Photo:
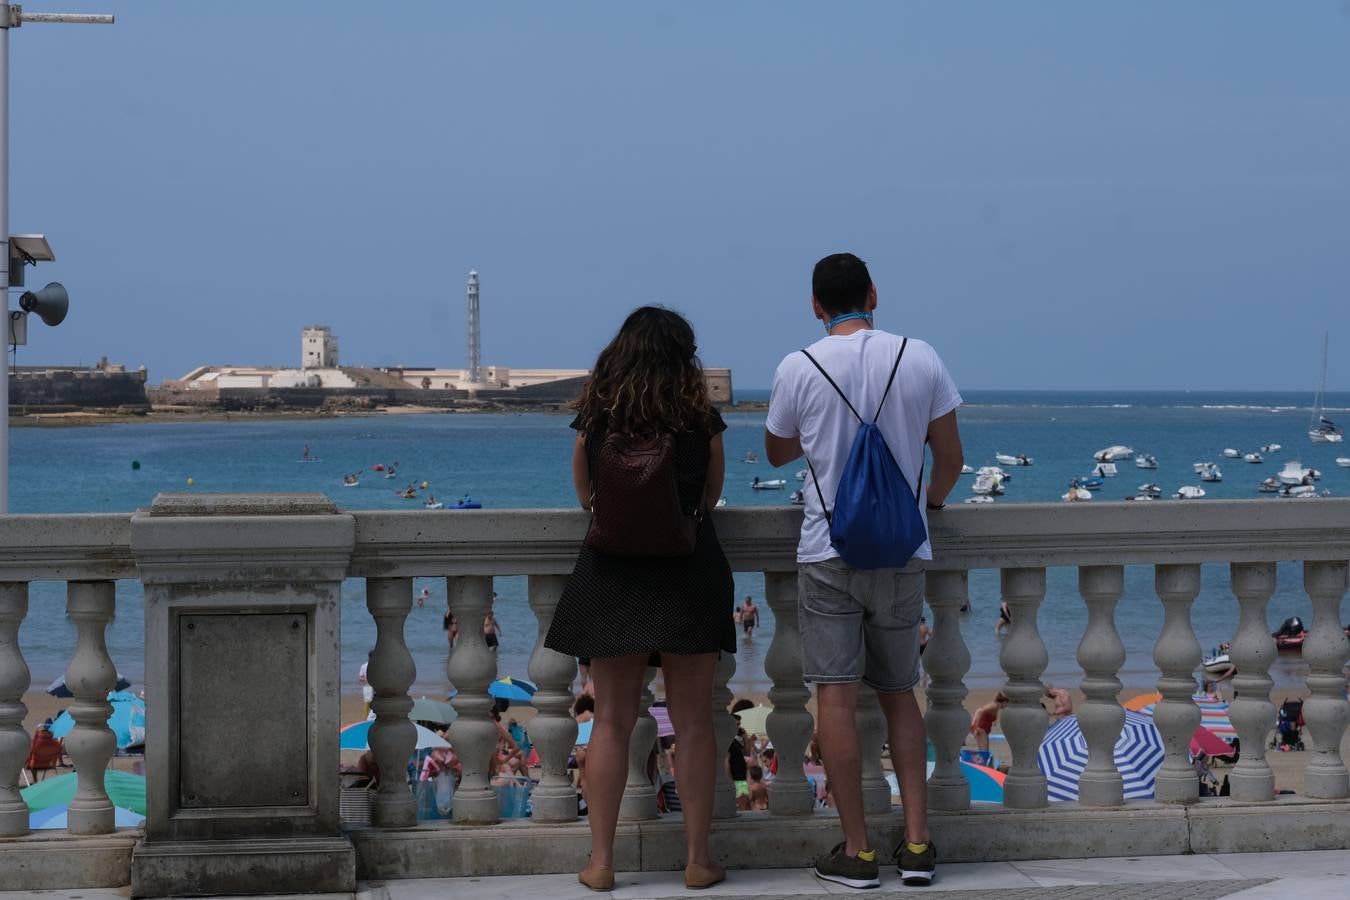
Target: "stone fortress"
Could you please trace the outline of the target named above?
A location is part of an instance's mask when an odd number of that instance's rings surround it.
[[[371,368],[340,365],[338,339],[327,325],[308,325],[302,330],[299,368],[203,365],[175,380],[166,380],[154,394],[156,402],[217,406],[229,409],[294,407],[401,405],[444,407],[469,406],[561,406],[577,397],[590,371],[585,369],[517,369],[500,365],[482,365],[478,274],[470,271],[467,286],[467,367],[461,368],[402,366]],[[712,402],[722,407],[733,403],[730,368],[706,368],[705,373]]]

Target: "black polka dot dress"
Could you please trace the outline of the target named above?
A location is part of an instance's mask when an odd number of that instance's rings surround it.
[[[569,655],[587,658],[659,653],[694,654],[723,651],[734,654],[736,647],[733,619],[734,585],[732,574],[715,532],[713,511],[707,513],[699,526],[694,554],[684,557],[651,557],[617,556],[583,547],[558,603],[544,646]],[[700,501],[708,467],[710,438],[727,427],[716,414],[710,432],[676,434],[675,463],[682,504],[687,512],[694,510]],[[588,434],[586,445],[593,469],[602,435]]]

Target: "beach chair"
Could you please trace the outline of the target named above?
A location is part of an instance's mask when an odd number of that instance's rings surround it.
[[[24,766],[23,775],[26,784],[31,784],[41,780],[48,774],[63,768],[73,768],[65,757],[64,742],[54,737],[46,729],[40,728],[33,736],[29,754]]]

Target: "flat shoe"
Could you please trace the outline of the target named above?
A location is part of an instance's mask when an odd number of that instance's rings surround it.
[[[589,866],[578,874],[578,881],[594,891],[609,891],[613,889],[615,881],[613,868],[605,866]]]
[[[704,889],[724,881],[726,877],[726,872],[722,867],[714,865],[706,866],[692,863],[686,866],[684,877],[686,887],[690,889]]]

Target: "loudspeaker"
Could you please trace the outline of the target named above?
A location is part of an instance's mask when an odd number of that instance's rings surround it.
[[[69,296],[63,285],[53,281],[37,292],[28,291],[21,295],[19,303],[22,310],[37,314],[49,327],[59,325],[65,318],[68,312]]]

